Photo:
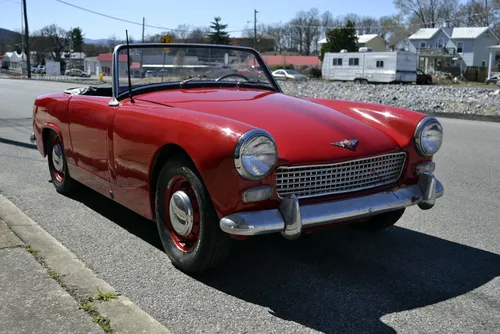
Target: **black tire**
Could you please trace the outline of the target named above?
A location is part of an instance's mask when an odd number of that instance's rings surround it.
[[[230,250],[232,239],[219,228],[219,220],[208,193],[193,163],[185,157],[174,157],[163,166],[158,177],[155,198],[155,210],[157,226],[160,238],[165,251],[175,267],[186,273],[199,273],[215,267],[224,261]],[[192,232],[186,236],[178,234],[174,229],[170,217],[169,200],[178,188],[188,194],[192,205],[194,214]],[[177,185],[182,181],[185,185]]]
[[[70,195],[74,191],[77,186],[76,181],[72,179],[69,173],[66,156],[64,152],[64,147],[61,139],[58,134],[52,131],[50,135],[46,144],[47,150],[48,165],[52,183],[54,186],[57,192],[66,195]],[[61,167],[56,168],[53,157],[54,155],[54,147],[59,144],[60,150],[56,148],[56,150],[60,153],[58,161],[60,161],[59,166]]]
[[[377,215],[366,221],[353,223],[352,226],[359,229],[372,232],[382,230],[392,226],[397,223],[404,213],[406,209],[399,209],[401,210],[392,211],[384,213]]]

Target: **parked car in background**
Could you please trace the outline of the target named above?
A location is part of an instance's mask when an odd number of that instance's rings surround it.
[[[78,69],[72,69],[70,70],[65,72],[65,75],[70,76],[86,77],[90,77],[92,76],[88,73],[83,71],[84,70]]]
[[[419,69],[417,69],[417,78],[416,83],[419,84],[428,85],[432,84],[432,76],[428,74],[425,73]]]
[[[46,74],[46,70],[44,65],[38,65],[38,66],[35,71],[36,74]]]
[[[175,44],[145,44],[118,45],[114,50],[112,84],[71,88],[63,92],[44,94],[35,99],[33,111],[33,133],[30,138],[43,157],[47,157],[52,184],[59,193],[71,195],[83,184],[154,222],[164,249],[174,265],[185,272],[200,272],[215,266],[225,259],[233,242],[264,234],[276,233],[294,241],[305,231],[347,224],[373,231],[385,229],[397,223],[407,207],[416,206],[423,210],[431,209],[444,192],[443,186],[435,176],[433,157],[440,150],[444,130],[436,118],[415,111],[383,105],[341,100],[296,97],[285,94],[257,51],[250,48],[223,45]],[[210,77],[203,75],[211,64],[189,68],[170,60],[171,72],[161,80],[142,79],[126,80],[126,62],[119,61],[124,54],[145,50],[160,65],[180,52],[194,49],[222,60],[232,58],[241,59],[241,63],[231,64],[232,72]],[[258,63],[262,71],[237,72],[244,63]]]
[[[278,80],[296,80],[303,81],[309,79],[304,75],[300,73],[295,70],[287,69],[279,69],[272,72],[273,77],[277,79]]]

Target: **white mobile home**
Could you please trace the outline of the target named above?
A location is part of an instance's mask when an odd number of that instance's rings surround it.
[[[383,52],[372,52],[368,49],[364,48],[360,48],[360,52],[346,52],[343,50],[339,53],[325,53],[322,66],[322,77],[327,80],[350,81],[357,83],[407,83],[416,82],[417,76],[417,57],[416,53],[407,51]]]

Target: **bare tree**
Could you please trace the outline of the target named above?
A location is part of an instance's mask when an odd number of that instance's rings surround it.
[[[383,38],[388,42],[390,48],[394,50],[399,48],[403,48],[408,47],[409,43],[408,37],[411,35],[407,27],[403,22],[402,16],[398,15],[394,15],[392,16],[386,16],[380,18],[380,30],[379,35]]]
[[[465,3],[460,5],[459,11],[454,21],[454,25],[463,26],[488,27],[494,28],[500,22],[500,0],[495,1],[491,0],[469,0]]]
[[[280,22],[274,24],[268,25],[266,29],[266,33],[270,36],[274,38],[275,42],[275,47],[280,54],[281,54],[282,51],[285,45],[285,29],[284,25]]]
[[[116,45],[121,44],[120,42],[121,42],[115,34],[114,34],[109,37],[108,36],[108,41],[107,45],[110,50],[112,50],[114,49]]]
[[[321,16],[321,32],[325,37],[328,32],[332,27],[331,27],[334,22],[334,19],[332,13],[329,11],[325,11]]]
[[[318,8],[313,8],[306,12],[303,19],[304,25],[303,31],[304,35],[304,51],[306,55],[310,55],[312,46],[316,50],[317,43],[320,35],[321,29],[321,22]]]
[[[70,44],[70,40],[68,36],[68,32],[62,28],[54,24],[52,24],[41,29],[38,34],[46,43],[46,48],[44,51],[48,54],[48,58],[52,58],[58,61],[61,61],[61,53],[67,50]]]
[[[289,23],[290,30],[291,36],[291,47],[297,50],[301,54],[303,53],[304,45],[304,23],[306,14],[303,10],[297,13],[296,17],[292,19]]]
[[[187,37],[190,42],[197,43],[205,43],[207,40],[207,36],[209,32],[209,28],[205,27],[196,27],[189,33],[188,37]]]
[[[395,7],[399,10],[402,15],[406,16],[408,21],[418,19],[423,27],[428,28],[432,28],[440,25],[445,20],[451,19],[457,11],[459,7],[459,0],[394,0]]]
[[[365,16],[360,19],[360,21],[356,22],[356,26],[360,28],[361,32],[361,34],[380,34],[381,28],[380,24],[380,20],[375,17],[369,16]]]
[[[178,38],[185,42],[186,42],[187,39],[192,29],[192,26],[187,24],[181,24],[177,26],[176,31]]]

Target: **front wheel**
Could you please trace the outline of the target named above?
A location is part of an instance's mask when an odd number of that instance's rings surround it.
[[[232,239],[219,228],[218,218],[207,191],[193,164],[187,158],[173,158],[164,165],[158,178],[155,197],[156,220],[160,238],[165,251],[175,266],[185,272],[194,273],[201,272],[214,267],[224,261],[229,252]]]
[[[398,210],[387,212],[377,215],[365,221],[353,223],[352,226],[363,230],[370,231],[376,231],[380,230],[385,229],[397,223],[404,213],[405,209]]]

